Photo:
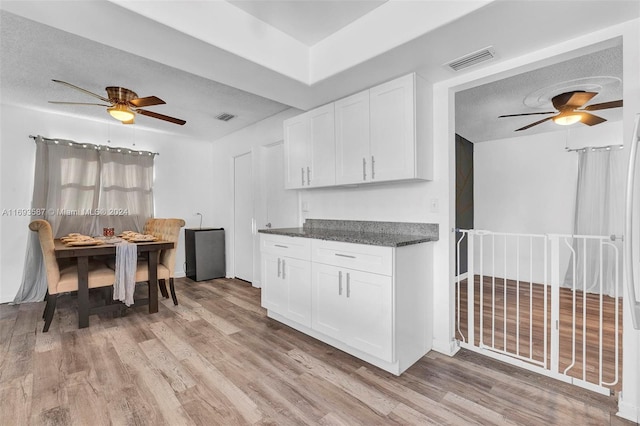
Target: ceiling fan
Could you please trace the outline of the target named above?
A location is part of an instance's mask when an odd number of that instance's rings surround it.
[[[165,104],[165,101],[155,96],[141,98],[134,92],[126,88],[110,86],[106,87],[107,97],[101,96],[69,83],[62,81],[53,79],[52,81],[72,88],[99,99],[108,104],[96,103],[68,102],[56,101],[50,101],[48,103],[74,105],[94,105],[107,107],[109,114],[124,124],[134,124],[135,120],[135,115],[139,114],[173,123],[180,125],[184,125],[187,121],[150,111],[140,108],[151,106]]]
[[[572,91],[557,95],[552,98],[552,104],[558,111],[525,113],[519,114],[502,115],[498,117],[500,118],[533,115],[556,114],[555,116],[545,118],[515,130],[520,131],[525,130],[552,119],[556,124],[563,125],[568,125],[580,122],[590,126],[596,125],[607,121],[605,119],[589,113],[586,111],[591,111],[622,107],[623,105],[623,100],[613,101],[589,105],[581,109],[588,101],[598,94],[597,92],[577,91]]]

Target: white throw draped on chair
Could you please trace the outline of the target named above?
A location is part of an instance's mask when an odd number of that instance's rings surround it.
[[[137,248],[136,244],[124,241],[116,244],[116,255],[115,278],[113,297],[114,300],[122,301],[126,306],[130,306],[134,303],[135,277],[137,265]]]

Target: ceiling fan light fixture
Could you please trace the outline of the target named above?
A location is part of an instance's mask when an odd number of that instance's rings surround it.
[[[112,107],[108,108],[107,109],[110,115],[116,119],[122,122],[132,121],[134,119],[135,115],[126,105],[122,104],[117,104]]]
[[[553,118],[553,120],[556,124],[565,126],[574,124],[580,121],[581,119],[581,115],[576,113],[572,113],[574,114],[560,115],[558,116]]]

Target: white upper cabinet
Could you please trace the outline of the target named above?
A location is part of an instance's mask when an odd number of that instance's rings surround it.
[[[335,143],[334,104],[329,104],[284,121],[285,159],[286,171],[285,188],[289,189],[313,187],[330,186],[335,184]]]
[[[430,85],[420,77],[412,73],[292,118],[284,122],[285,146],[285,157],[287,172],[285,187],[289,189],[418,179],[433,180],[433,161],[431,128],[432,116],[432,99]]]
[[[410,74],[336,102],[336,184],[352,184],[414,179],[432,180],[432,155],[430,129],[431,114],[429,89],[426,83],[414,74]]]
[[[336,151],[336,184],[350,184],[361,183],[367,180],[367,159],[369,155],[370,125],[370,106],[369,91],[365,91],[335,102]]]
[[[416,168],[415,97],[414,75],[413,74],[373,88],[369,90],[370,106],[370,147],[371,181],[385,181],[397,179],[409,179],[417,177]]]

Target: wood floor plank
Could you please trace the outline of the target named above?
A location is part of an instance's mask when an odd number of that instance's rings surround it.
[[[0,414],[0,425],[24,425],[28,424],[31,416],[32,403],[33,399],[33,374],[28,374],[13,379],[4,383],[0,390],[0,400],[4,406],[11,407],[11,411]]]
[[[165,345],[170,348],[173,355],[184,364],[189,366],[193,374],[199,373],[206,383],[220,390],[239,411],[244,418],[251,423],[255,423],[261,419],[262,415],[257,408],[256,404],[232,382],[226,377],[218,371],[216,367],[203,357],[190,345],[178,336],[168,327],[163,323],[154,323],[151,327],[154,332]]]
[[[110,328],[108,332],[115,343],[114,346],[118,355],[122,361],[133,374],[137,386],[142,388],[141,395],[145,396],[147,401],[152,403],[154,409],[161,414],[163,419],[170,424],[188,424],[192,423],[188,415],[184,410],[172,389],[157,370],[148,368],[150,362],[133,338],[127,334],[127,331],[118,327]]]
[[[398,383],[378,377],[364,366],[357,370],[357,374],[366,379],[370,383],[372,383],[390,393],[397,399],[401,401],[402,406],[398,411],[394,408],[394,412],[402,418],[406,417],[421,417],[416,414],[412,414],[413,411],[422,412],[424,417],[428,420],[427,424],[438,423],[460,424],[473,422],[463,416],[460,416],[456,411],[448,409],[437,401],[433,400],[414,391]]]
[[[364,425],[526,425],[595,425],[628,426],[634,423],[616,417],[616,398],[601,395],[462,349],[453,357],[430,351],[399,378],[267,317],[260,303],[260,290],[240,280],[225,279],[197,282],[184,278],[175,280],[180,305],[174,306],[171,299],[162,299],[157,314],[149,315],[147,306],[126,309],[120,318],[109,314],[91,315],[88,329],[77,329],[77,302],[72,294],[61,297],[49,332],[42,334],[44,302],[21,306],[0,304],[0,425],[59,425],[101,424],[124,425]],[[3,415],[14,411],[18,423]],[[146,293],[146,286],[141,286],[136,293]]]
[[[369,387],[364,386],[361,382],[346,374],[341,372],[308,354],[296,349],[293,349],[287,353],[291,358],[301,363],[310,373],[331,383],[368,405],[373,410],[381,414],[386,415],[393,410],[397,403],[378,391]]]
[[[138,344],[141,348],[154,367],[160,372],[176,393],[182,392],[191,387],[196,386],[196,382],[182,366],[179,362],[161,342],[157,340],[149,340]]]

